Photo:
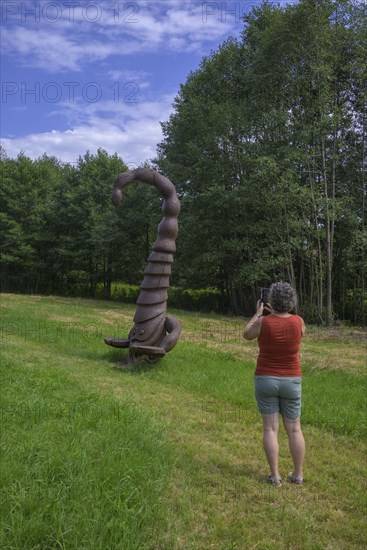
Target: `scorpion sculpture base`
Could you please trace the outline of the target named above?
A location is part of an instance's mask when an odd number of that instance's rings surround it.
[[[129,354],[125,361],[126,364],[131,364],[144,361],[151,363],[155,363],[169,351],[174,347],[178,340],[180,335],[181,329],[180,323],[173,317],[166,317],[165,322],[165,333],[158,346],[140,344],[129,339],[123,339],[105,338],[104,340],[107,345],[118,348],[129,348]],[[137,326],[135,324],[132,330]],[[170,330],[169,334],[166,330]]]

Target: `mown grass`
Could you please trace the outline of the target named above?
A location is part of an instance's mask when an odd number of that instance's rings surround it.
[[[306,483],[302,488],[284,484],[279,490],[265,485],[266,463],[261,446],[261,424],[253,397],[253,374],[257,344],[241,339],[241,320],[176,311],[183,325],[182,337],[175,349],[156,365],[127,368],[120,363],[126,352],[105,347],[102,336],[127,336],[135,307],[103,302],[60,298],[5,295],[2,299],[2,463],[2,548],[117,548],[176,549],[365,548],[366,538],[366,445],[366,394],[365,349],[362,331],[354,330],[348,339],[341,328],[338,335],[311,328],[302,348],[303,373],[303,424],[307,444]],[[291,466],[283,430],[281,434],[281,470],[285,476]]]

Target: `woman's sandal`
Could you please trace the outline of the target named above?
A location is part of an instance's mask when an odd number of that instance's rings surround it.
[[[297,476],[292,472],[288,474],[288,478],[287,478],[289,482],[299,485],[302,485],[304,482],[304,478],[300,476]]]
[[[282,482],[281,478],[276,477],[274,476],[269,475],[266,477],[266,481],[270,484],[271,484],[275,486],[281,486]]]

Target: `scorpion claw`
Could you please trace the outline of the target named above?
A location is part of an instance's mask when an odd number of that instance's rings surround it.
[[[132,344],[129,348],[129,362],[134,363],[144,361],[150,363],[156,363],[160,358],[164,356],[166,352],[163,348],[159,347],[152,346],[136,345]]]
[[[130,343],[129,339],[121,339],[109,338],[105,338],[104,340],[106,344],[114,347],[121,348],[128,348]]]
[[[164,356],[166,352],[165,351],[162,347],[149,346],[141,345],[131,344],[129,348],[130,351],[137,355],[146,355],[151,356],[160,357]]]

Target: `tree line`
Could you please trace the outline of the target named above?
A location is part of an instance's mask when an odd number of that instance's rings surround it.
[[[184,289],[216,289],[222,295],[222,312],[251,313],[260,290],[275,280],[288,280],[298,291],[301,313],[310,321],[331,324],[336,317],[365,325],[366,289],[365,173],[366,73],[366,8],[360,1],[303,0],[282,9],[266,2],[244,18],[244,27],[240,39],[230,38],[203,60],[198,69],[190,74],[175,99],[172,117],[162,124],[163,137],[151,166],[168,176],[175,185],[181,201],[179,232],[171,284]],[[45,154],[35,161],[20,153],[16,159],[8,158],[4,149],[1,153],[1,291],[95,296],[102,285],[104,298],[110,298],[114,280],[139,285],[161,216],[156,190],[142,184],[127,187],[118,210],[111,205],[111,190],[116,174],[128,169],[122,159],[101,149],[95,154],[86,153],[72,166]]]
[[[121,208],[115,209],[111,202],[111,193],[114,180],[117,174],[129,169],[117,155],[110,155],[100,148],[96,154],[87,153],[74,164],[65,164],[56,158],[45,155],[34,161],[20,153],[16,159],[9,159],[3,149],[0,162],[2,175],[0,229],[2,235],[1,252],[1,291],[78,295],[95,297],[98,284],[103,286],[105,298],[111,298],[111,285],[113,280],[128,281],[133,284],[139,284],[142,267],[147,257],[159,217],[159,204],[151,204],[156,198],[152,190],[145,185],[130,186],[124,194]]]

